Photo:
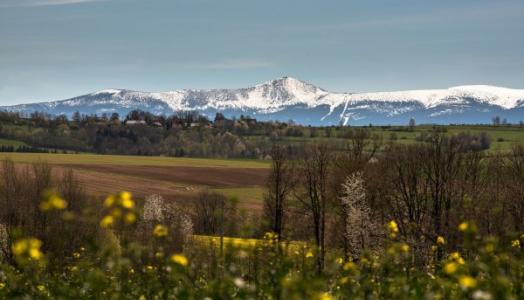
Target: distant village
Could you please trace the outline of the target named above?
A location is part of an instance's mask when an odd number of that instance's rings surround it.
[[[133,111],[129,113],[123,123],[128,126],[138,125],[142,125],[156,127],[164,127],[177,129],[198,128],[231,128],[248,126],[249,127],[257,124],[257,120],[251,117],[242,115],[237,120],[236,118],[230,119],[226,118],[222,113],[217,113],[213,121],[210,120],[206,117],[193,112],[185,112],[174,115],[168,118],[161,116],[156,116],[138,111]]]

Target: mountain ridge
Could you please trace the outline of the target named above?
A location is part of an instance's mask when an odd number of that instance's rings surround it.
[[[511,120],[520,118],[519,114],[524,110],[524,89],[515,89],[486,85],[466,85],[452,87],[445,89],[410,90],[386,92],[349,93],[331,92],[304,81],[286,76],[245,88],[229,89],[189,89],[161,92],[144,92],[125,89],[109,88],[65,100],[4,106],[0,109],[25,113],[40,111],[55,115],[61,114],[70,115],[76,111],[88,114],[118,113],[123,114],[135,109],[145,110],[157,114],[169,114],[179,111],[196,110],[211,117],[216,111],[231,116],[243,114],[252,115],[265,120],[276,120],[285,121],[292,119],[300,123],[314,125],[357,124],[369,123],[380,124],[392,124],[401,123],[412,117],[428,123],[443,123],[460,121],[462,114],[467,122],[489,122],[488,114],[501,114]]]

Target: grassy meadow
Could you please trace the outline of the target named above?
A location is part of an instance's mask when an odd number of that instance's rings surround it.
[[[269,168],[269,162],[265,161],[241,159],[216,159],[194,158],[159,157],[143,156],[109,155],[85,154],[65,154],[43,153],[0,153],[0,159],[9,158],[15,162],[22,163],[30,163],[36,161],[44,161],[50,164],[57,165],[88,165],[92,164],[101,165],[149,166],[183,167],[208,167],[231,168]]]
[[[7,139],[0,139],[0,146],[12,146],[14,147],[27,146],[27,144],[23,142],[15,140]]]

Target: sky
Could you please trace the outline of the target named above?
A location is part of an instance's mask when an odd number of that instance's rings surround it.
[[[285,0],[0,0],[0,105],[65,99],[107,88],[121,88],[144,91],[246,87],[284,76],[295,77],[331,91],[357,92],[439,88],[461,85],[485,84],[524,89],[524,1],[518,0]]]

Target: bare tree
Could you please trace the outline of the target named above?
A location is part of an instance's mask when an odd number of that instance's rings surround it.
[[[194,230],[196,234],[216,235],[233,234],[236,214],[236,207],[234,203],[221,194],[203,191],[193,203],[192,212],[192,221]]]
[[[306,210],[311,217],[313,225],[313,232],[317,249],[316,264],[318,274],[322,273],[324,265],[325,249],[325,241],[326,213],[328,204],[330,199],[328,187],[330,170],[333,158],[332,154],[325,145],[312,145],[307,147],[304,158],[302,162],[302,167],[299,171],[302,178],[302,188],[303,194],[299,195],[298,199],[304,206]]]
[[[294,181],[290,162],[288,159],[286,149],[280,146],[274,145],[271,150],[272,166],[267,182],[268,193],[265,197],[265,212],[270,224],[269,224],[272,231],[277,234],[279,240],[282,239],[282,235],[284,228],[284,222],[288,197],[291,192],[294,185]]]

